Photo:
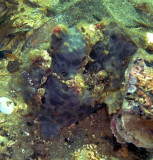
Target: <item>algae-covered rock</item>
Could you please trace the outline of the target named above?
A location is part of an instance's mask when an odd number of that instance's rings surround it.
[[[83,20],[84,21],[92,23],[94,23],[103,19],[104,18],[108,17],[114,20],[124,24],[126,26],[137,26],[137,21],[143,22],[140,15],[138,14],[134,8],[128,1],[124,0],[110,1],[112,0],[103,0],[91,1],[85,0],[79,1],[81,0],[74,0],[76,1],[65,2],[60,4],[54,8],[54,12],[58,15],[60,15],[56,17],[60,20],[59,21],[64,20],[67,24],[72,25],[73,25]]]
[[[141,147],[148,148],[152,149],[153,143],[153,132],[152,134],[153,127],[153,123],[152,96],[152,92],[153,88],[152,83],[152,76],[153,72],[152,65],[152,61],[148,61],[147,59],[148,55],[144,56],[145,52],[145,51],[140,50],[137,55],[134,59],[127,72],[128,73],[126,81],[127,85],[126,91],[123,103],[122,108],[118,115],[115,115],[113,119],[112,120],[111,126],[112,130],[118,141],[123,143],[124,141],[135,144],[137,147]]]

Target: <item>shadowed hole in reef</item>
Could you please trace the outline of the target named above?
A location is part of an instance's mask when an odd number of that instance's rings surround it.
[[[66,140],[64,141],[70,145],[74,143],[73,141],[67,138],[63,139]]]
[[[112,149],[115,151],[116,151],[121,148],[121,144],[117,142],[115,137],[113,137],[112,142],[114,148]]]
[[[153,62],[149,62],[145,60],[144,61],[147,66],[148,67],[152,67],[153,69]]]
[[[66,71],[62,71],[61,73],[62,77],[67,77],[68,73]]]
[[[42,104],[45,104],[46,103],[46,99],[47,98],[43,97],[41,99]]]
[[[137,148],[134,144],[130,143],[127,143],[127,149],[131,152],[132,152],[141,159],[146,160],[151,160],[151,156],[152,157],[144,148]]]

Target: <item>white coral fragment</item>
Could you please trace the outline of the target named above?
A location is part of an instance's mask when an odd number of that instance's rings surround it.
[[[9,98],[4,97],[0,97],[0,111],[5,114],[11,114],[13,112],[14,104]]]

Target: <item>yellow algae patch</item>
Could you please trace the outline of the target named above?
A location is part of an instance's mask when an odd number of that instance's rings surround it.
[[[8,73],[0,73],[0,76],[4,76],[8,75]]]
[[[95,43],[101,40],[103,40],[103,35],[101,31],[97,28],[96,29],[96,25],[92,24],[87,24],[83,22],[82,22],[78,24],[77,27],[80,31],[83,36],[84,36],[86,41],[92,41],[89,43],[93,43],[91,44],[93,45],[97,44]]]
[[[68,80],[65,82],[67,86],[75,90],[79,95],[83,95],[83,94],[85,91],[86,87],[84,81],[84,80],[81,74],[77,74],[72,80]]]
[[[72,153],[73,160],[106,160],[107,158],[106,156],[102,155],[99,154],[97,150],[97,145],[93,144],[86,144],[88,145],[83,145],[82,148],[80,148],[74,151],[76,152]]]

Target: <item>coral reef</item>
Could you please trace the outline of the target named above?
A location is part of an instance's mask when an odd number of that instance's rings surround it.
[[[146,160],[151,158],[153,142],[153,125],[152,90],[153,63],[152,21],[152,11],[148,2],[139,4],[134,0],[120,0],[112,2],[111,0],[96,1],[80,0],[70,1],[72,0],[48,0],[44,1],[40,0],[16,0],[12,1],[8,0],[1,0],[0,5],[0,91],[1,100],[0,111],[0,159],[6,159],[19,160],[24,159],[28,160],[41,159],[45,160],[80,159],[126,159],[124,160],[142,159]],[[143,16],[150,17],[146,22]]]
[[[29,43],[38,37],[34,37],[23,46],[23,50],[26,54],[23,66],[21,66],[21,70],[20,79],[16,81],[20,87],[26,102],[35,103],[40,106],[40,111],[39,118],[41,125],[41,133],[44,138],[47,139],[58,136],[62,128],[78,121],[89,115],[99,108],[99,104],[104,102],[108,105],[110,114],[115,112],[119,105],[122,101],[122,97],[117,102],[117,96],[121,94],[123,87],[122,83],[124,80],[124,73],[133,54],[137,51],[137,47],[133,43],[128,32],[124,32],[124,26],[119,26],[113,22],[102,22],[94,24],[80,23],[76,27],[68,28],[68,26],[62,25],[55,26],[52,32],[50,44],[46,54],[48,58],[45,61],[45,56],[43,56],[44,51],[39,51],[35,48],[28,52],[27,48]],[[109,103],[109,97],[108,93],[113,94],[114,91],[117,91],[115,102]],[[52,65],[49,59],[49,55],[52,58]],[[22,87],[24,83],[27,87]],[[115,104],[115,108],[111,106]],[[31,44],[31,48],[33,46],[32,42]],[[42,104],[40,103],[42,98]],[[41,89],[42,93],[39,92]]]
[[[36,37],[34,37],[23,46],[23,50],[26,54],[23,66],[21,66],[20,78],[17,80],[17,84],[20,88],[23,94],[25,101],[40,106],[39,118],[41,127],[41,134],[43,138],[47,139],[58,136],[62,128],[78,121],[89,115],[100,107],[98,104],[107,103],[109,114],[116,113],[120,108],[119,106],[123,103],[124,91],[125,86],[123,84],[125,71],[129,64],[133,55],[137,52],[137,47],[130,37],[130,32],[121,25],[120,26],[113,22],[103,22],[103,21],[94,25],[80,23],[75,27],[69,28],[64,25],[55,26],[52,32],[48,53],[44,50],[33,49],[28,52],[27,48],[29,42],[33,42]],[[113,127],[112,128],[114,135],[117,128]],[[114,96],[114,100],[110,101]],[[129,86],[133,88],[136,86]],[[112,119],[112,125],[114,122]],[[24,85],[27,87],[22,87]],[[125,140],[131,142],[131,141]]]

